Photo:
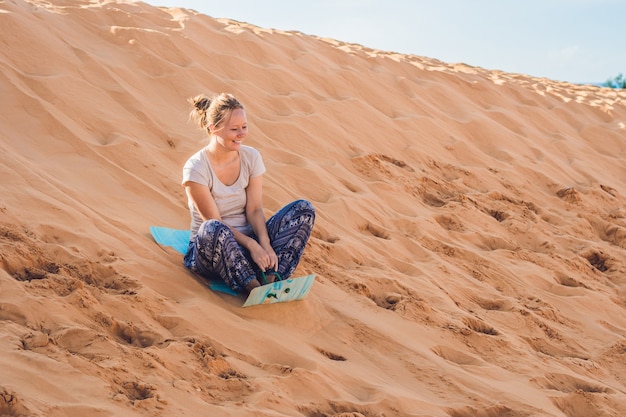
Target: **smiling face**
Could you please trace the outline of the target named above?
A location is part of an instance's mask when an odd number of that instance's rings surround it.
[[[248,132],[247,118],[244,109],[237,108],[232,110],[229,116],[226,120],[220,123],[216,126],[210,126],[210,132],[215,135],[218,142],[225,150],[238,150],[245,139]]]

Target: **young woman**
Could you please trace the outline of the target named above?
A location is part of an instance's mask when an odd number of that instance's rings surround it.
[[[190,157],[184,166],[182,183],[186,191],[191,218],[191,237],[184,262],[189,269],[206,278],[220,278],[236,291],[250,291],[263,283],[288,278],[296,268],[310,235],[315,220],[315,212],[311,203],[305,200],[297,200],[282,208],[266,222],[262,204],[262,178],[265,168],[261,155],[256,149],[243,144],[248,132],[246,113],[240,102],[231,94],[223,93],[211,98],[201,95],[190,100],[193,105],[191,115],[207,133],[210,138],[209,144]]]

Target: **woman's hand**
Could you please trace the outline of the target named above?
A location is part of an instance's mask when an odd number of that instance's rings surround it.
[[[269,257],[269,265],[267,269],[266,267],[266,271],[268,269],[275,271],[279,270],[278,269],[278,259],[276,254],[274,250],[270,244],[265,245],[261,244],[261,245],[267,253]]]
[[[265,272],[269,269],[276,270],[278,269],[278,260],[273,248],[269,245],[266,247],[261,246],[259,243],[255,242],[249,250],[252,258],[254,262],[258,265],[261,270]]]

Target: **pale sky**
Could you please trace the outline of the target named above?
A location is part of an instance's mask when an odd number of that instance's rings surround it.
[[[184,7],[215,18],[224,17],[253,24],[265,28],[300,31],[306,34],[332,38],[373,48],[434,58],[449,63],[462,63],[487,69],[526,74],[560,81],[601,83],[622,73],[626,76],[626,0],[317,0],[148,0],[150,5],[170,7]]]

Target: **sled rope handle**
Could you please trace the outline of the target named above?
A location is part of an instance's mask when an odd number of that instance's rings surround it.
[[[265,271],[269,274],[275,274],[279,281],[281,281],[283,280],[279,273],[278,272],[273,270],[268,270],[270,271]],[[267,283],[266,273],[263,271],[261,271],[261,273],[263,280],[263,285],[266,285]]]

